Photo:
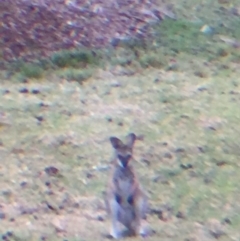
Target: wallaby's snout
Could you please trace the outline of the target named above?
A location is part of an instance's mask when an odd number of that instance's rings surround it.
[[[123,167],[121,168],[126,168],[128,164],[132,158],[132,151],[134,143],[136,139],[136,136],[133,132],[126,137],[126,143],[124,143],[119,139],[115,137],[110,137],[110,141],[115,151],[115,158],[117,159],[119,166]]]
[[[128,154],[127,156],[118,155],[117,157],[120,164],[123,168],[126,168],[130,160],[131,160],[132,156]]]

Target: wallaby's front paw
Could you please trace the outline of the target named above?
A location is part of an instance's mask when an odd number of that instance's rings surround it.
[[[149,228],[148,228],[144,227],[146,228],[141,228],[141,229],[139,233],[141,237],[145,238],[151,236],[153,236],[156,232],[156,231]]]
[[[120,234],[119,231],[112,229],[110,233],[110,235],[113,237],[111,238],[118,239],[120,238]]]

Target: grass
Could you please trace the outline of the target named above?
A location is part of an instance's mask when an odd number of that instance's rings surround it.
[[[43,75],[43,71],[45,70],[39,66],[32,64],[24,64],[20,69],[21,74],[25,77],[28,78],[33,78],[37,79],[42,77]]]
[[[89,64],[93,65],[98,63],[98,58],[97,54],[93,51],[91,51],[84,49],[75,50],[65,50],[58,52],[57,52],[51,56],[51,62],[56,66],[61,68],[68,67],[83,67]]]
[[[53,54],[50,58],[46,59],[41,59],[37,60],[33,63],[26,63],[21,60],[17,60],[12,63],[7,67],[8,71],[7,75],[12,77],[12,79],[22,82],[26,81],[28,79],[41,79],[45,74],[48,75],[53,72],[59,72],[61,77],[66,78],[66,80],[81,82],[91,76],[91,72],[90,67],[92,68],[100,65],[99,60],[100,56],[96,51],[92,51],[84,49],[77,49],[73,50],[67,50],[59,51]]]
[[[240,19],[233,17],[229,19],[225,12],[221,13],[226,16],[226,22],[221,23],[218,15],[214,14],[215,20],[208,21],[203,16],[201,20],[190,20],[186,18],[182,18],[177,20],[167,19],[159,24],[153,26],[154,39],[145,40],[130,39],[120,42],[114,50],[110,48],[103,50],[74,49],[70,50],[65,50],[54,53],[49,59],[41,59],[34,62],[36,63],[24,63],[18,60],[8,67],[10,72],[18,73],[13,75],[14,78],[20,81],[33,78],[37,79],[43,77],[45,73],[49,76],[49,71],[52,72],[63,69],[63,76],[66,76],[66,79],[74,80],[85,79],[84,75],[90,76],[88,68],[104,68],[110,64],[113,66],[119,66],[135,68],[146,68],[150,67],[159,68],[164,68],[167,70],[173,70],[184,71],[187,66],[183,66],[183,62],[192,61],[189,56],[196,56],[207,61],[214,62],[213,64],[224,70],[227,76],[231,70],[226,63],[230,61],[237,61],[240,55],[239,51],[234,51],[231,46],[222,43],[219,37],[224,36],[230,39],[238,39],[240,35],[237,27]],[[197,76],[207,77],[208,73],[199,70],[199,66],[194,66],[193,70]],[[199,30],[204,26],[208,26],[209,23],[211,31],[208,35]],[[189,8],[196,7],[197,2],[193,2],[193,6],[185,6]],[[182,60],[181,65],[175,63],[177,59]],[[211,44],[214,42],[218,44]]]
[[[93,70],[89,69],[85,69],[81,70],[72,68],[67,68],[58,72],[58,74],[60,77],[65,79],[69,81],[75,81],[79,83],[81,83],[85,80],[86,80],[92,76],[93,72]]]
[[[239,73],[238,62],[239,50],[219,40],[218,35],[224,35],[232,39],[240,37],[236,17],[231,18],[225,15],[217,1],[195,1],[191,0],[175,6],[180,20],[165,20],[158,26],[154,26],[156,33],[154,41],[145,43],[124,42],[115,49],[104,50],[96,55],[91,51],[79,50],[57,53],[48,60],[40,60],[34,63],[16,63],[1,73],[0,100],[0,154],[1,158],[0,171],[0,214],[1,222],[0,233],[6,236],[8,231],[14,232],[8,240],[104,240],[109,228],[109,221],[105,213],[102,195],[107,182],[111,147],[108,139],[111,134],[121,137],[130,132],[144,135],[144,140],[136,142],[135,151],[135,166],[142,184],[149,194],[151,211],[148,215],[149,226],[157,232],[147,239],[151,241],[163,240],[167,241],[176,240],[211,240],[232,241],[239,240],[240,208],[238,200],[240,194],[238,130],[239,122]],[[213,35],[207,35],[199,31],[203,25],[210,25],[214,30]],[[56,167],[59,173],[55,175],[46,173],[45,168],[50,166]],[[19,81],[10,81],[5,76],[9,76]],[[131,69],[132,75],[126,74],[126,69]],[[28,93],[20,92],[23,88],[29,89]],[[221,25],[223,15],[225,28]],[[34,80],[41,77],[41,82]]]

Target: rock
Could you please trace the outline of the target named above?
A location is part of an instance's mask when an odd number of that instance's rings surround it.
[[[154,81],[154,83],[159,83],[161,80],[158,78],[157,77]]]
[[[86,178],[91,179],[94,177],[94,174],[90,172],[87,172],[86,174]]]
[[[109,122],[112,122],[113,121],[112,118],[108,117],[110,118],[107,118],[108,123]]]
[[[163,184],[168,184],[169,183],[166,177],[162,175],[159,175],[155,176],[152,180],[153,182],[158,183],[159,182]]]
[[[6,217],[5,213],[1,212],[0,213],[0,219],[2,220],[6,218]]]
[[[101,165],[99,166],[93,166],[92,169],[98,171],[105,171],[109,169],[109,165]]]
[[[157,216],[160,220],[164,221],[164,222],[169,220],[170,218],[171,220],[173,210],[170,206],[166,204],[159,208],[150,208],[149,213],[150,211],[150,215],[157,215]]]
[[[48,107],[49,105],[42,102],[40,102],[39,105],[41,107]]]
[[[183,169],[187,170],[193,168],[193,165],[191,164],[182,164],[179,166]]]
[[[113,81],[110,85],[112,86],[110,87],[121,87],[123,85],[121,83],[117,81]]]
[[[184,119],[189,119],[190,117],[188,115],[184,114],[183,113],[180,117]]]
[[[150,161],[146,159],[143,159],[140,161],[144,163],[148,166],[150,166],[151,162]]]
[[[189,176],[192,178],[198,177],[198,175],[195,171],[191,170],[190,172],[189,170]]]
[[[24,181],[20,183],[20,185],[23,189],[24,188],[27,186],[27,182],[25,181]]]
[[[171,153],[167,152],[164,154],[164,158],[172,159],[172,157],[173,157]]]
[[[41,116],[35,116],[36,119],[40,122],[41,122],[45,119]]]
[[[201,27],[200,31],[205,34],[212,34],[213,32],[213,28],[207,25],[205,25]]]
[[[205,153],[206,152],[206,148],[204,147],[199,146],[198,148],[197,146],[198,150],[202,153]]]
[[[185,214],[184,216],[183,212],[179,211],[176,215],[177,218],[181,219],[185,219]]]
[[[224,218],[222,222],[223,224],[227,224],[231,225],[232,223],[230,219],[228,218]]]
[[[184,153],[185,151],[185,149],[183,148],[177,148],[175,151],[175,153]]]
[[[240,7],[233,7],[230,9],[230,13],[236,16],[240,16]]]
[[[208,87],[202,86],[198,87],[197,90],[201,92],[209,90],[206,88]]]
[[[30,92],[33,94],[39,94],[40,92],[41,91],[37,89],[34,89]]]
[[[118,125],[119,126],[123,126],[124,125],[123,122],[119,122]]]
[[[201,78],[206,78],[207,76],[207,74],[205,72],[201,71],[196,71],[194,72],[195,76],[197,76]]]
[[[218,166],[223,166],[227,164],[227,162],[225,161],[217,161],[216,164]]]
[[[8,239],[9,238],[5,235],[2,235],[2,240],[6,240],[7,241]]]
[[[50,176],[55,176],[59,174],[59,171],[56,167],[52,166],[48,166],[50,167],[46,167],[44,170],[46,173],[47,174]]]
[[[22,88],[18,91],[21,93],[29,93],[29,90],[26,88]]]
[[[6,234],[8,237],[12,237],[13,236],[13,232],[11,231],[7,231]]]
[[[226,233],[224,229],[224,227],[219,221],[215,219],[212,219],[207,222],[206,226],[210,234],[216,239],[220,238],[221,236],[226,235]]]
[[[105,219],[101,216],[99,216],[98,215],[97,220],[103,222],[104,220]]]
[[[65,217],[59,216],[58,216],[54,218],[51,223],[52,223],[52,224],[56,230],[58,232],[62,232],[66,231],[67,227],[67,224],[65,219],[63,218]]]

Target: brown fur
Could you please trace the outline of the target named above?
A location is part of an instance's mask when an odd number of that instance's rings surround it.
[[[109,215],[111,219],[112,225],[110,233],[115,239],[120,237],[118,226],[118,222],[122,223],[133,235],[144,234],[144,232],[141,226],[141,220],[145,218],[147,202],[146,197],[140,185],[133,167],[131,164],[133,152],[133,146],[136,139],[136,135],[132,133],[127,136],[127,140],[125,145],[120,139],[111,136],[110,141],[114,149],[113,164],[108,185],[106,199],[106,207]]]

